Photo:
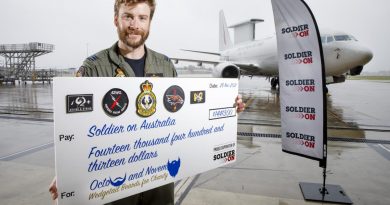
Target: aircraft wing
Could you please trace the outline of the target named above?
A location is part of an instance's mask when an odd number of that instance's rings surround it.
[[[170,58],[173,63],[176,64],[181,61],[188,62],[194,62],[198,64],[200,67],[203,63],[207,64],[210,64],[215,66],[216,65],[220,63],[219,61],[212,61],[197,59],[193,59],[177,58]]]
[[[262,68],[259,65],[251,63],[247,63],[230,61],[212,61],[200,59],[196,59],[176,58],[171,58],[171,61],[175,64],[176,64],[181,61],[186,62],[192,62],[197,63],[198,66],[201,66],[203,64],[209,64],[215,66],[213,67],[220,65],[227,65],[229,64],[238,67],[240,71],[240,75],[255,76],[253,75],[262,76],[267,76],[265,77],[271,76],[264,73]]]

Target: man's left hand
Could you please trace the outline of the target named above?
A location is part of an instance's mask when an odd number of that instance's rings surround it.
[[[239,93],[237,97],[236,96],[234,107],[236,107],[237,114],[238,113],[243,112],[245,110],[245,106],[246,106],[244,102],[242,101],[242,97]]]

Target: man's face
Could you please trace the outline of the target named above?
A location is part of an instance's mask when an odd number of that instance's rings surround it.
[[[151,11],[149,5],[145,3],[138,3],[129,5],[121,4],[118,11],[118,15],[114,18],[117,29],[118,35],[120,41],[129,47],[134,49],[144,45],[144,43],[148,37],[149,33],[150,23],[150,15]]]

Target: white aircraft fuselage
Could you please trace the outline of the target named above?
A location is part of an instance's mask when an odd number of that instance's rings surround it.
[[[208,61],[189,59],[172,59],[177,62],[180,60],[204,63],[212,63],[215,67],[212,72],[213,77],[236,78],[245,75],[251,76],[255,75],[262,76],[271,77],[271,86],[276,88],[278,80],[278,56],[276,35],[259,40],[255,40],[255,24],[264,20],[260,19],[251,19],[248,21],[231,26],[228,28],[234,28],[235,34],[235,44],[231,40],[226,21],[222,10],[220,11],[219,26],[219,53],[212,53],[210,52],[187,50],[192,52],[212,54],[221,56],[219,61]],[[362,45],[352,36],[346,33],[338,31],[324,30],[320,31],[325,68],[326,84],[344,82],[346,74],[355,75],[359,75],[364,67],[373,57],[373,53],[367,48]],[[291,35],[297,35],[297,33],[291,33]]]
[[[325,66],[325,72],[326,76],[339,76],[348,72],[352,69],[361,67],[368,63],[372,59],[373,55],[369,49],[363,46],[350,35],[340,32],[331,32],[323,35],[321,39],[325,39],[322,44]],[[277,49],[276,36],[274,36],[259,40],[246,42],[235,45],[231,48],[221,51],[221,61],[250,64],[260,68],[257,73],[252,73],[253,75],[278,76],[278,62]],[[346,39],[336,41],[334,38],[338,36],[350,37]],[[326,37],[334,40],[328,40],[331,42],[326,42]]]

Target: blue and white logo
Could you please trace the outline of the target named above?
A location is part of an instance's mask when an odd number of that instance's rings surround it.
[[[167,165],[170,176],[175,177],[177,174],[179,170],[181,162],[179,157],[178,160],[175,160],[171,162],[170,163],[169,159]]]
[[[122,177],[118,177],[113,180],[112,180],[110,176],[110,184],[115,187],[118,187],[122,185],[126,180],[126,173],[125,175],[122,179]]]

